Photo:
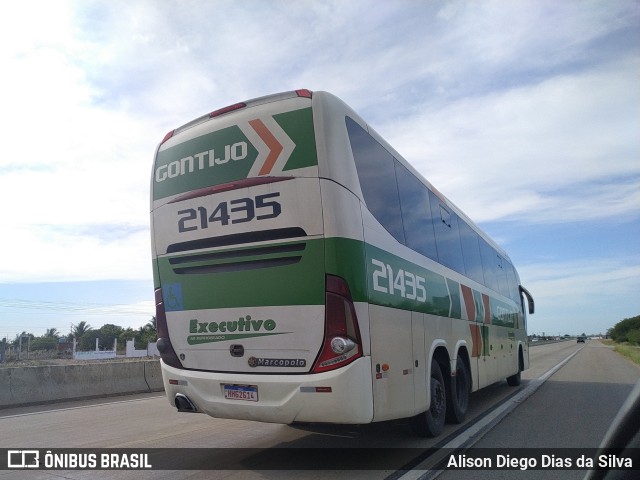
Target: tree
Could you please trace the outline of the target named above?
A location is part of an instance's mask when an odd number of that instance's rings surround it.
[[[44,337],[53,338],[58,339],[60,336],[56,328],[51,328],[47,329],[44,335]]]
[[[99,340],[99,348],[102,350],[112,350],[116,339],[118,339],[124,330],[122,327],[112,324],[104,324],[97,332],[97,337]]]
[[[625,319],[619,322],[611,329],[609,333],[612,339],[616,342],[620,343],[629,341],[629,342],[633,341],[628,338],[629,333],[635,330],[640,330],[640,315]],[[631,338],[635,338],[633,333]]]
[[[156,318],[154,315],[149,322],[145,326],[141,328],[142,335],[142,339],[145,344],[145,348],[148,342],[153,342],[157,341],[157,323]]]
[[[87,333],[93,329],[86,321],[81,321],[76,325],[72,325],[71,331],[71,335],[79,342],[82,337]]]
[[[28,333],[24,330],[21,334],[17,334],[14,341],[13,342],[13,346],[18,347],[20,344],[22,336],[23,337],[30,337],[31,341],[36,337],[31,333]],[[23,348],[27,348],[25,347],[24,347],[27,341],[28,340],[24,339],[22,340]]]
[[[130,340],[134,340],[134,346],[137,341],[137,332],[130,327],[125,328],[120,334],[118,338],[118,344],[120,349],[126,348],[126,342]]]
[[[146,328],[147,326],[149,330],[151,330],[157,334],[157,320],[155,316],[152,316],[150,321],[147,323]]]
[[[33,338],[31,344],[31,350],[55,350],[60,338],[60,334],[56,328],[48,328],[43,336],[35,337]]]
[[[627,341],[632,344],[635,345],[640,345],[640,329],[633,329],[635,330],[630,330],[627,334]]]
[[[83,351],[93,351],[95,348],[95,340],[100,337],[99,330],[90,329],[84,333],[79,337],[76,336],[77,346],[78,350]]]

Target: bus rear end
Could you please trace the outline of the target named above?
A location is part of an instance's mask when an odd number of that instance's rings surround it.
[[[307,91],[296,91],[257,99],[221,109],[168,133],[157,149],[152,176],[152,241],[158,339],[165,390],[170,401],[181,411],[203,412],[215,417],[245,419],[282,423],[319,421],[341,423],[370,423],[373,415],[369,356],[365,356],[349,284],[342,277],[326,274],[327,253],[323,217],[323,181],[318,174],[318,160],[313,115],[313,95]]]

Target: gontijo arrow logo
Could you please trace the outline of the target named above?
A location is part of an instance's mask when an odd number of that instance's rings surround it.
[[[245,135],[258,151],[258,155],[254,163],[249,172],[248,177],[262,176],[272,174],[277,174],[282,173],[284,168],[296,145],[275,120],[271,117],[250,120],[245,124],[238,125]]]
[[[238,122],[186,140],[162,145],[158,151],[154,168],[153,199],[157,200],[182,193],[244,179],[271,175],[278,176],[289,171],[318,166],[311,108],[270,115],[241,119]]]

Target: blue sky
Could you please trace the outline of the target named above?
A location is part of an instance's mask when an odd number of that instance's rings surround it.
[[[0,158],[0,198],[3,226],[0,241],[0,338],[26,331],[39,335],[52,326],[63,333],[83,319],[96,329],[108,322],[138,328],[154,315],[149,233],[149,180],[154,149],[167,131],[209,111],[242,100],[296,88],[330,91],[345,100],[436,186],[508,251],[525,285],[535,296],[538,312],[529,319],[529,333],[601,333],[621,319],[640,314],[640,5],[636,1],[307,1],[124,1],[22,1],[5,8],[0,23],[3,154]]]

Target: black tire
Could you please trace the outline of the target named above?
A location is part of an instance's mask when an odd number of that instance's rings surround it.
[[[518,357],[518,372],[515,374],[511,376],[506,379],[509,386],[520,386],[521,382],[521,372],[523,368],[522,353],[520,350]]]
[[[471,384],[469,371],[463,359],[458,357],[456,364],[456,374],[450,378],[450,393],[447,397],[448,402],[447,405],[446,418],[448,422],[459,424],[464,422],[469,403],[469,396]]]
[[[509,386],[519,386],[521,383],[521,371],[518,371],[518,373],[511,376],[506,379]]]
[[[419,435],[425,437],[436,437],[442,432],[445,422],[447,406],[447,401],[446,388],[440,366],[435,359],[432,360],[430,380],[430,409],[416,416],[411,419],[411,426],[414,432]]]

